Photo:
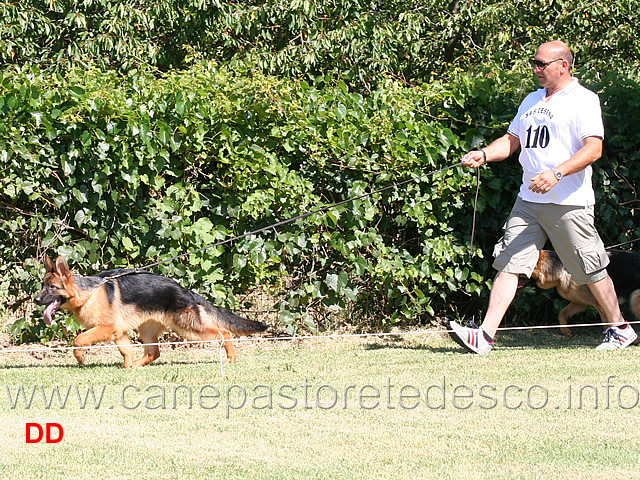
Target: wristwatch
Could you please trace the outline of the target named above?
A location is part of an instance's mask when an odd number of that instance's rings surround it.
[[[557,180],[559,181],[563,178],[563,174],[561,172],[554,168],[552,168],[552,170]]]

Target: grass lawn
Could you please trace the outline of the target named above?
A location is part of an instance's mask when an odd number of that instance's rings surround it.
[[[388,337],[240,343],[237,364],[225,366],[225,378],[220,375],[217,348],[162,348],[162,357],[151,366],[129,371],[122,369],[122,359],[117,350],[87,352],[87,366],[77,367],[70,352],[39,354],[0,354],[0,474],[3,478],[26,479],[181,479],[185,478],[318,479],[462,479],[624,479],[640,477],[640,347],[634,346],[620,352],[596,352],[593,348],[601,341],[597,331],[585,331],[571,340],[550,331],[523,331],[500,335],[498,347],[486,357],[467,354],[443,335],[412,335]],[[65,433],[60,443],[26,443],[26,423],[58,423]]]

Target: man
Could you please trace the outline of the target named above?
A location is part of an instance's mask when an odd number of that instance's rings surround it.
[[[483,149],[467,153],[461,161],[465,165],[476,169],[485,163],[504,160],[520,148],[519,160],[523,168],[523,180],[518,197],[504,228],[504,236],[495,247],[493,267],[498,271],[491,291],[488,309],[481,327],[463,327],[451,321],[452,338],[472,353],[487,354],[493,346],[493,338],[516,292],[519,274],[530,276],[546,240],[550,240],[564,265],[578,283],[587,285],[604,310],[611,327],[606,330],[604,341],[596,350],[624,349],[638,337],[633,329],[622,317],[613,284],[606,271],[608,260],[603,244],[594,226],[594,196],[591,164],[601,157],[604,133],[599,99],[596,94],[583,87],[570,75],[573,57],[567,45],[559,40],[540,45],[532,62],[533,69],[542,88],[528,95],[522,103],[506,134]]]

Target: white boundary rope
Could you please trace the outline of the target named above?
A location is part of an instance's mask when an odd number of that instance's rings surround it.
[[[14,349],[0,349],[0,354],[27,354],[49,352],[58,352],[78,350],[102,350],[123,347],[168,346],[193,345],[219,343],[219,352],[220,374],[224,378],[224,357],[223,350],[225,342],[237,343],[248,342],[266,342],[312,340],[333,340],[345,338],[383,337],[423,335],[435,335],[450,334],[452,330],[435,330],[428,330],[397,332],[315,335],[270,337],[246,337],[227,339],[221,338],[206,340],[146,343],[133,343],[125,345],[105,344],[82,347],[67,346]],[[599,322],[595,323],[569,324],[565,325],[558,324],[550,325],[499,327],[497,331],[547,330],[560,328],[603,327],[615,325],[612,323]],[[630,324],[640,324],[640,320],[626,322]]]
[[[71,346],[42,347],[15,349],[0,349],[0,354],[32,353],[61,351],[110,349],[124,347],[167,346],[194,345],[202,344],[217,343],[222,346],[226,342],[232,343],[253,342],[266,342],[312,340],[319,340],[349,338],[379,337],[423,335],[439,335],[454,332],[448,329],[442,330],[433,329],[413,331],[343,334],[289,336],[267,337],[243,337],[227,339],[195,340],[188,340],[171,342],[116,344],[112,343],[79,347]],[[603,327],[615,325],[614,323],[597,322],[596,323],[540,325],[524,326],[500,327],[496,331],[548,330],[564,328]],[[626,322],[629,324],[640,324],[640,320]],[[223,357],[221,349],[221,357]]]

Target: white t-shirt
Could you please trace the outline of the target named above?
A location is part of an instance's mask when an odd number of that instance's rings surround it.
[[[576,78],[567,87],[553,95],[548,102],[544,102],[547,89],[543,88],[529,94],[520,105],[517,114],[508,129],[508,133],[519,139],[521,151],[519,159],[523,169],[522,184],[519,195],[523,200],[536,203],[551,203],[565,205],[587,206],[595,204],[595,197],[592,185],[592,167],[590,166],[581,171],[562,178],[547,194],[535,193],[528,189],[532,178],[542,172],[555,167],[572,157],[583,145],[583,139],[593,136],[604,139],[604,129],[599,98],[595,93],[580,85]]]

